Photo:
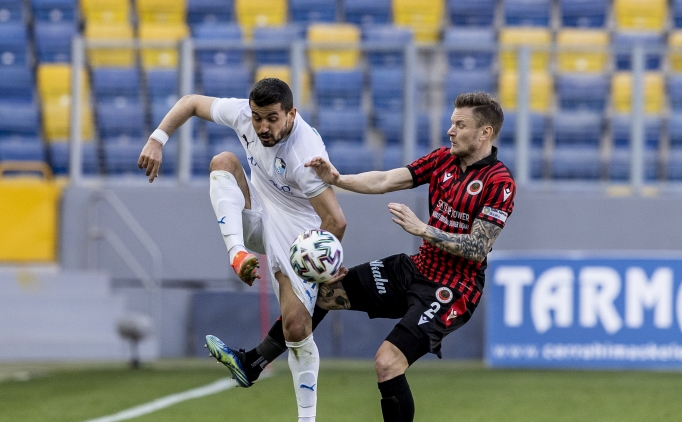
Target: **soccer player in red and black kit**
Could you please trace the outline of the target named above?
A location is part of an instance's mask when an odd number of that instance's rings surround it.
[[[516,190],[514,181],[508,168],[497,159],[497,148],[492,145],[503,125],[503,113],[498,101],[487,92],[462,93],[456,99],[448,133],[451,145],[437,149],[405,167],[384,171],[375,171],[352,175],[340,175],[330,162],[318,157],[308,163],[325,182],[351,191],[368,194],[380,194],[429,184],[429,220],[425,224],[405,204],[389,203],[388,208],[393,221],[409,233],[423,238],[424,242],[416,255],[399,254],[353,267],[341,278],[320,286],[314,320],[315,325],[323,318],[326,310],[348,309],[366,312],[370,318],[401,318],[377,351],[375,363],[384,421],[397,422],[412,421],[414,417],[414,402],[405,374],[406,369],[419,358],[429,352],[440,356],[441,340],[468,321],[480,300],[484,284],[484,271],[487,265],[487,256],[513,209]],[[285,350],[279,320],[258,347],[248,352],[239,351],[244,370],[251,380],[257,378],[262,367]]]

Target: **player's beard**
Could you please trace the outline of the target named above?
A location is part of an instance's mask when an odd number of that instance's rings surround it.
[[[272,147],[279,143],[287,134],[288,126],[288,121],[285,121],[285,125],[281,131],[275,136],[269,133],[270,137],[263,139],[261,134],[258,134],[259,139],[264,147]]]

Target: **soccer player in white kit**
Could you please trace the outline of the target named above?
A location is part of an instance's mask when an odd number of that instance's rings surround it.
[[[294,239],[306,229],[320,228],[330,231],[341,240],[346,226],[345,218],[332,188],[318,177],[314,170],[303,165],[315,156],[327,157],[326,149],[319,134],[296,113],[290,88],[285,82],[274,78],[267,78],[256,82],[247,99],[219,98],[191,95],[181,98],[167,114],[144,146],[138,162],[139,168],[145,168],[151,182],[157,177],[162,158],[162,147],[173,133],[192,116],[222,124],[235,130],[246,153],[251,169],[251,181],[247,179],[238,158],[230,152],[223,152],[213,158],[210,165],[210,199],[229,254],[231,264],[242,281],[250,286],[257,277],[258,257],[246,249],[265,254],[274,289],[280,303],[285,340],[289,351],[289,365],[292,373],[298,407],[299,422],[315,422],[319,354],[312,335],[312,316],[318,292],[315,284],[305,282],[296,275],[289,262],[289,248]],[[247,388],[251,383],[234,352],[214,336],[207,336],[207,345],[212,355],[228,367],[239,384]]]

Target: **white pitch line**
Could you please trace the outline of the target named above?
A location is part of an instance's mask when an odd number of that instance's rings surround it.
[[[210,384],[183,392],[162,397],[145,404],[128,409],[115,414],[85,421],[88,422],[114,422],[132,419],[143,415],[148,414],[184,401],[202,397],[217,393],[234,387],[237,385],[235,381],[229,378],[224,378]]]

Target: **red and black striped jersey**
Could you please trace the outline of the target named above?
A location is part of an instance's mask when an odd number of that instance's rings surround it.
[[[491,154],[485,158],[467,167],[466,172],[461,170],[459,158],[451,155],[448,147],[439,148],[407,166],[412,175],[414,187],[429,183],[429,225],[445,232],[457,234],[470,234],[474,219],[482,219],[503,227],[513,210],[516,187],[510,171],[503,163],[497,160],[497,148],[493,146]],[[438,248],[425,240],[419,249],[419,253],[411,257],[419,271],[435,283],[442,284],[461,292],[470,300],[477,304],[484,282],[484,271],[487,265],[487,258],[481,263],[452,254]]]

